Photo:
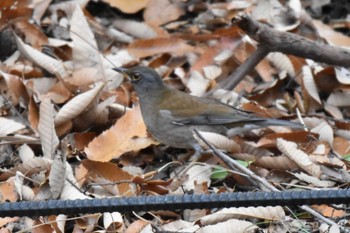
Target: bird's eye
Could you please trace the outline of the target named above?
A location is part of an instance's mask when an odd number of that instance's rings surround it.
[[[132,81],[138,81],[141,77],[139,73],[135,73],[131,75],[131,77]]]

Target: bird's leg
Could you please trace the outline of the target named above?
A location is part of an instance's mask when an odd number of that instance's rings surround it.
[[[197,163],[201,155],[202,151],[202,150],[201,146],[197,143],[195,144],[193,144],[192,147],[195,151],[196,152],[192,155],[190,160],[191,160],[190,164],[182,171],[179,174],[183,175],[186,174],[189,169]]]
[[[192,144],[192,148],[196,151],[195,152],[192,157],[192,159],[193,157],[192,162],[197,162],[199,159],[203,150],[202,151],[202,147],[197,143],[193,145]]]

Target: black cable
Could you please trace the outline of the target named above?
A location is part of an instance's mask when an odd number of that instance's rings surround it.
[[[121,212],[141,211],[162,210],[174,210],[235,207],[262,206],[274,206],[278,205],[287,206],[292,206],[318,204],[350,204],[350,189],[340,189],[338,190],[323,190],[301,191],[263,192],[238,192],[215,194],[189,195],[191,194],[179,195],[149,196],[91,199],[63,200],[35,201],[28,201],[12,203],[0,203],[0,217],[23,216],[39,216],[65,214],[78,214],[106,212],[112,212],[116,211]]]

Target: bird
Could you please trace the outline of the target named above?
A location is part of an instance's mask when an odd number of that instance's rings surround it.
[[[161,143],[175,148],[194,149],[195,153],[194,157],[200,156],[202,149],[198,142],[194,136],[194,130],[224,134],[231,128],[236,127],[242,127],[248,125],[253,125],[258,127],[277,126],[285,126],[295,128],[302,128],[301,124],[285,120],[259,117],[250,112],[247,112],[221,102],[217,99],[206,97],[193,96],[189,94],[176,89],[171,88],[164,83],[159,75],[154,69],[144,66],[136,66],[128,69],[119,67],[113,69],[128,79],[131,83],[139,98],[141,113],[147,129],[154,138]]]

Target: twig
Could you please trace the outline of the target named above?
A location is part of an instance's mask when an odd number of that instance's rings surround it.
[[[236,69],[233,73],[229,75],[227,79],[219,84],[218,86],[211,90],[206,93],[205,96],[209,96],[215,92],[217,90],[223,88],[221,89],[229,90],[233,89],[250,71],[254,69],[257,64],[266,56],[268,55],[269,51],[264,47],[258,47],[252,55],[248,57],[246,61]]]
[[[242,77],[245,77],[250,71],[254,69],[256,65],[258,65],[261,60],[263,60],[264,57],[268,55],[269,51],[266,47],[260,46],[259,46],[252,55],[248,57],[246,61],[240,66],[229,76],[227,80],[228,80],[227,84],[222,85],[224,89],[229,90],[233,89],[242,79]]]

